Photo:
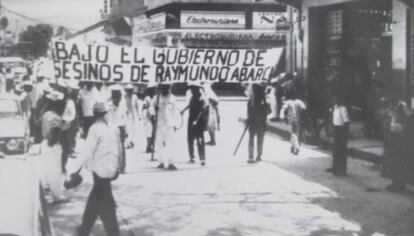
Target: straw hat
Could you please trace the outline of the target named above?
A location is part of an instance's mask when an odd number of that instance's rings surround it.
[[[64,96],[64,94],[60,92],[56,91],[53,91],[46,95],[47,98],[52,101],[56,101],[63,100]]]
[[[120,85],[116,84],[114,85],[113,85],[109,87],[111,91],[122,91],[123,89]]]
[[[101,113],[108,112],[110,109],[109,105],[105,102],[96,102],[93,107],[93,111],[96,113]]]

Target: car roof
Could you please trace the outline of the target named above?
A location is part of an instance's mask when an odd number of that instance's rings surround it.
[[[25,60],[19,57],[0,57],[0,63],[15,62],[25,62]]]
[[[17,95],[9,93],[0,93],[0,99],[3,100],[19,100],[19,97]]]

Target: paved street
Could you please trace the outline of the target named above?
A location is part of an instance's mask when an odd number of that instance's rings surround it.
[[[238,236],[259,235],[302,236],[377,236],[381,235],[396,236],[414,236],[412,189],[400,194],[395,194],[379,191],[390,182],[380,177],[378,168],[369,163],[352,159],[349,164],[349,177],[333,177],[324,171],[330,164],[329,154],[312,147],[305,147],[298,157],[289,153],[289,142],[269,133],[265,141],[264,162],[252,165],[247,165],[247,138],[242,144],[237,156],[233,158],[232,153],[244,126],[236,120],[245,114],[244,102],[221,102],[220,107],[222,114],[222,129],[218,136],[218,146],[207,148],[207,165],[203,168],[200,163],[188,164],[185,125],[177,134],[176,152],[178,172],[155,169],[157,163],[149,162],[150,155],[144,153],[144,136],[139,134],[136,148],[127,152],[127,173],[113,183],[115,198],[118,205],[117,211],[123,235],[132,235],[147,236],[153,235]],[[56,235],[70,235],[80,221],[91,186],[90,174],[84,172],[85,181],[76,189],[66,193],[72,198],[69,203],[50,206],[51,218]],[[94,227],[94,235],[105,235],[101,222]]]

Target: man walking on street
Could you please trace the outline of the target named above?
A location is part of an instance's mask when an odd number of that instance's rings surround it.
[[[90,128],[89,133],[86,139],[84,147],[79,158],[76,159],[76,163],[70,173],[76,173],[86,164],[88,168],[93,174],[93,187],[88,199],[83,216],[82,223],[76,230],[77,235],[81,236],[85,236],[89,235],[99,215],[103,223],[107,236],[120,236],[120,231],[116,213],[116,204],[112,193],[111,182],[118,177],[121,159],[121,143],[119,137],[119,129],[108,120],[106,115],[109,110],[108,104],[101,102],[97,102],[93,107],[94,116],[96,120]]]
[[[125,144],[125,140],[127,136],[126,128],[126,124],[127,110],[125,102],[123,98],[122,91],[122,87],[116,84],[111,86],[111,108],[108,115],[111,122],[119,128],[119,131],[121,143],[121,151],[122,149],[121,156],[121,173],[125,173],[126,163]]]
[[[284,104],[281,111],[280,116],[283,120],[287,112],[287,122],[290,126],[291,138],[291,151],[294,155],[298,155],[300,151],[301,124],[301,115],[306,108],[304,102],[299,99],[295,91],[292,91],[287,94],[287,99]]]
[[[190,163],[194,163],[194,142],[196,139],[200,161],[202,166],[204,166],[206,161],[205,152],[205,147],[204,132],[206,127],[208,111],[207,107],[207,103],[204,98],[201,91],[201,84],[193,83],[188,85],[192,94],[189,103],[186,108],[183,109],[181,113],[185,113],[185,110],[189,109],[187,137],[188,139],[188,147],[190,159]]]
[[[248,151],[249,155],[247,163],[251,164],[257,161],[261,161],[263,150],[264,137],[265,133],[266,121],[269,108],[270,109],[266,101],[265,90],[263,86],[258,84],[253,84],[251,87],[251,94],[249,94],[249,99],[247,105],[247,122],[249,133],[249,142]],[[257,136],[257,156],[255,161],[254,158],[254,140]]]
[[[92,124],[94,120],[93,107],[97,99],[97,95],[93,82],[87,81],[85,85],[85,88],[81,90],[79,95],[80,99],[81,109],[82,114],[81,115],[82,118],[81,121],[83,132],[83,138],[87,139],[86,138],[88,134],[89,129]]]
[[[64,112],[62,116],[62,120],[64,121],[63,130],[63,143],[62,164],[62,168],[63,172],[66,172],[66,165],[67,161],[70,156],[74,155],[75,151],[76,143],[76,137],[78,130],[79,125],[76,106],[78,94],[78,89],[79,89],[77,81],[73,80],[74,81],[67,81],[66,87],[66,91],[65,102],[66,103]]]

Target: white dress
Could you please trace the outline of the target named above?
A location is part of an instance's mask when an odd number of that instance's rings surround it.
[[[62,146],[59,144],[55,144],[54,146],[50,147],[47,140],[44,140],[41,144],[41,152],[43,163],[42,169],[43,175],[43,186],[48,185],[55,200],[61,199],[63,198],[62,173],[61,167],[62,157],[61,159],[62,153]]]

